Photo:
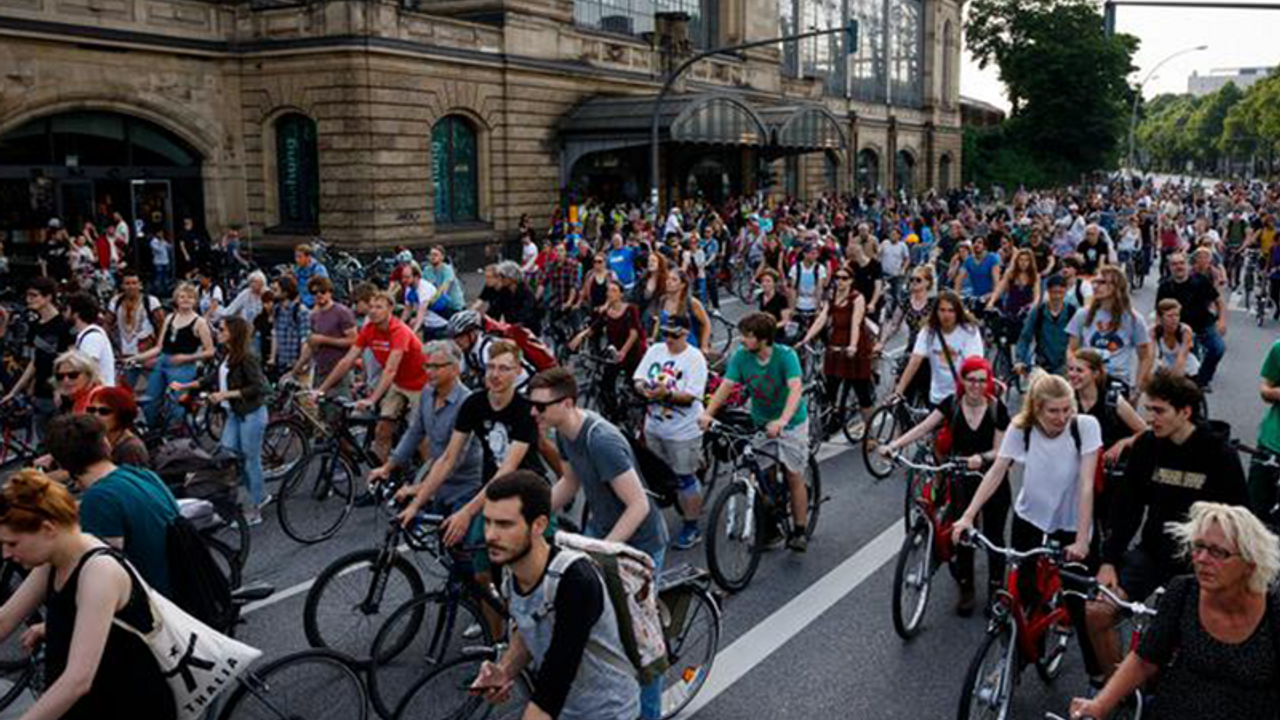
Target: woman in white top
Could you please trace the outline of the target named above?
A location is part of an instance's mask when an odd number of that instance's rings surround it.
[[[267,282],[265,274],[261,271],[255,270],[248,275],[247,284],[221,312],[221,317],[238,316],[252,324],[263,308],[262,297],[267,288]]]
[[[895,387],[895,395],[903,396],[923,363],[929,364],[931,378],[929,400],[931,406],[936,407],[955,391],[960,381],[959,370],[964,358],[985,355],[980,331],[975,321],[965,308],[959,296],[953,291],[944,289],[939,292],[925,327],[917,334],[910,359]]]
[[[1023,467],[1022,487],[1015,500],[1011,536],[1012,548],[1024,551],[1039,547],[1049,539],[1065,547],[1067,561],[1082,561],[1088,558],[1093,515],[1095,471],[1102,442],[1100,425],[1094,417],[1077,414],[1075,391],[1065,378],[1036,371],[1019,414],[1013,418],[1001,444],[996,461],[987,472],[963,516],[954,524],[953,537],[958,542],[964,532],[973,528],[979,511],[1005,481],[1009,469],[1015,462]],[[1034,559],[1020,566],[1018,592],[1027,607],[1038,604]],[[1076,627],[1084,628],[1083,602],[1070,599],[1066,603]],[[1096,664],[1087,636],[1081,631],[1079,639],[1086,666],[1092,671]]]
[[[1157,363],[1159,367],[1164,367],[1177,374],[1194,379],[1198,375],[1200,367],[1200,358],[1192,352],[1195,336],[1189,325],[1180,322],[1181,302],[1172,298],[1166,298],[1157,303],[1157,323],[1151,327],[1151,339],[1157,350]]]

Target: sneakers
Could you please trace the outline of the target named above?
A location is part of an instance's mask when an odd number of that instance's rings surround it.
[[[243,510],[247,525],[251,527],[261,525],[263,521],[261,510],[255,507],[250,507]]]
[[[788,549],[794,552],[803,553],[807,551],[808,542],[807,531],[805,528],[796,528],[788,539],[787,544]]]
[[[673,544],[673,548],[677,550],[688,550],[700,544],[702,540],[702,534],[696,524],[687,524],[682,526]]]

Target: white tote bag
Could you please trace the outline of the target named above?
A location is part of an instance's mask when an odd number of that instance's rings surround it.
[[[227,636],[197,620],[168,599],[148,586],[122,555],[116,555],[129,572],[133,581],[145,589],[152,615],[152,630],[145,634],[116,618],[113,623],[139,637],[147,646],[155,658],[173,694],[178,720],[198,720],[218,696],[232,685],[237,677],[262,655],[261,651]]]

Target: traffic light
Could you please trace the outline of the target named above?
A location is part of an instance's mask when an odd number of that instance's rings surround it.
[[[1107,1],[1104,5],[1104,31],[1106,35],[1111,36],[1115,34],[1115,14],[1116,10],[1115,5]]]
[[[858,52],[858,36],[859,24],[857,19],[850,19],[845,28],[845,50],[847,55],[856,55]]]

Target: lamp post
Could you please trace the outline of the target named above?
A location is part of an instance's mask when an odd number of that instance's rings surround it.
[[[1163,65],[1178,57],[1189,53],[1203,51],[1208,49],[1207,44],[1194,47],[1186,48],[1169,55],[1158,63],[1152,68],[1138,85],[1132,105],[1127,158],[1126,164],[1130,177],[1133,175],[1133,168],[1135,160],[1136,144],[1136,127],[1138,103],[1142,96],[1142,91],[1145,85]]]

